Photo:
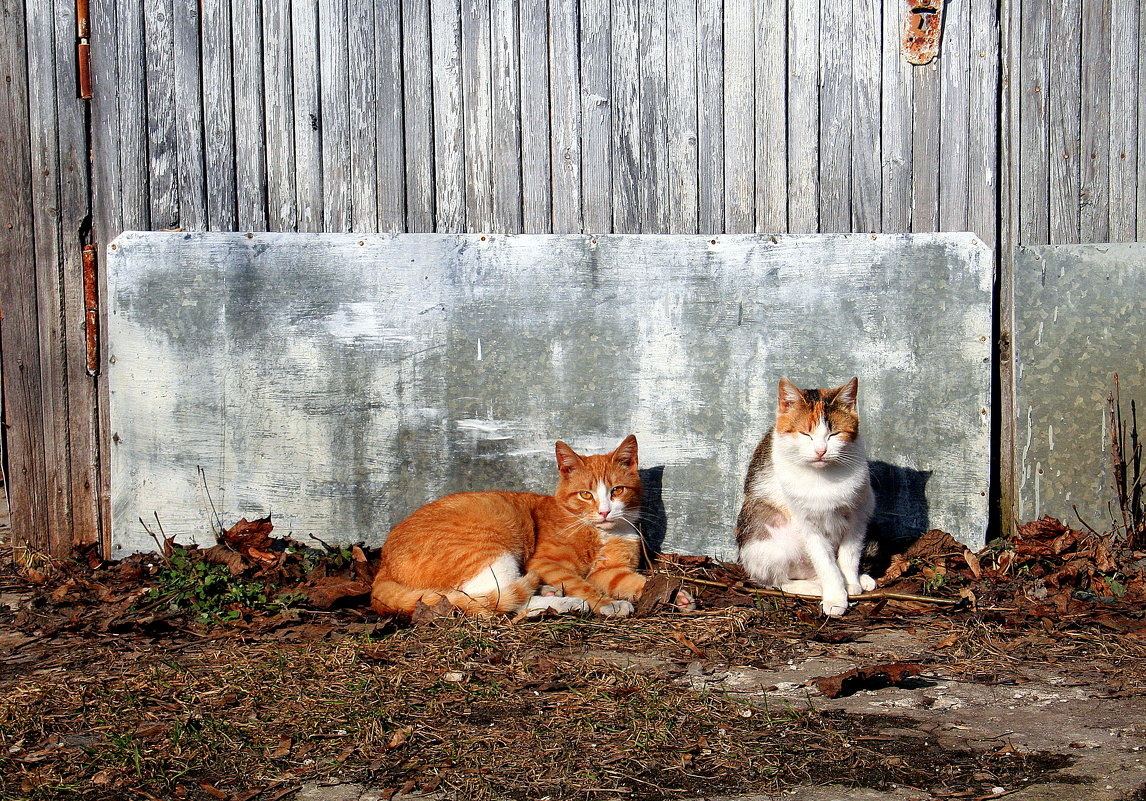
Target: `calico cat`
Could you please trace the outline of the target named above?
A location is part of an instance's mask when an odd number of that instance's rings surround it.
[[[867,526],[875,508],[866,456],[859,432],[857,408],[858,381],[855,377],[839,388],[801,390],[786,378],[780,380],[776,424],[755,449],[744,484],[744,501],[735,526],[740,562],[755,582],[795,593],[821,595],[823,612],[831,617],[845,614],[849,597],[875,588],[874,579],[858,572]]]
[[[410,614],[419,601],[432,606],[444,598],[470,616],[486,616],[492,613],[550,608],[560,611],[592,611],[605,616],[631,615],[647,580],[634,570],[640,559],[641,537],[634,523],[638,516],[641,492],[636,437],[630,434],[611,454],[580,456],[562,441],[555,444],[558,480],[554,496],[514,492],[472,492],[449,495],[421,507],[392,529],[381,550],[381,564],[372,588],[372,607],[380,614]],[[550,585],[563,595],[534,596],[539,584]]]

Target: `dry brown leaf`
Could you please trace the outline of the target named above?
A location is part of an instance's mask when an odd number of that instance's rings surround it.
[[[396,730],[392,733],[387,743],[387,749],[395,749],[406,743],[413,731],[412,727],[407,726]]]
[[[210,783],[205,781],[199,782],[199,787],[206,793],[212,797],[218,799],[225,799],[229,796],[225,791],[220,790]]]
[[[332,576],[321,579],[312,586],[305,589],[309,602],[314,606],[321,609],[327,609],[337,601],[343,598],[367,595],[371,590],[371,585],[365,582],[341,577]]]
[[[289,756],[293,743],[292,738],[285,736],[281,736],[275,750],[268,756],[272,759],[280,759]]]
[[[357,562],[363,563],[367,561],[367,557],[361,547],[357,545],[354,545],[351,550],[352,558]]]
[[[834,676],[814,678],[813,682],[822,694],[829,698],[835,698],[851,695],[861,690],[877,689],[891,685],[899,685],[922,671],[922,666],[916,663],[895,662],[862,668],[857,668]]]
[[[982,568],[978,556],[973,553],[968,549],[964,549],[963,557],[976,580],[980,579],[982,576]]]
[[[950,632],[939,640],[933,648],[935,650],[943,649],[951,646],[960,640],[960,634],[957,632]]]
[[[234,576],[240,575],[246,569],[247,564],[242,555],[228,546],[220,544],[204,550],[200,552],[203,560],[212,563],[225,565]]]

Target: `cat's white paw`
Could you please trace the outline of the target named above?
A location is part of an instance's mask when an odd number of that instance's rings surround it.
[[[864,592],[875,590],[877,586],[877,582],[870,575],[862,574],[859,579],[860,586]]]
[[[581,612],[587,612],[590,608],[589,603],[582,598],[559,596],[532,596],[527,603],[527,617],[537,617],[547,610],[552,610],[558,613]]]
[[[635,610],[635,605],[628,601],[619,599],[611,602],[600,607],[596,610],[598,614],[607,617],[626,617],[632,614]]]
[[[846,595],[840,596],[825,596],[822,601],[821,606],[825,615],[835,617],[842,616],[848,611],[848,600]]]

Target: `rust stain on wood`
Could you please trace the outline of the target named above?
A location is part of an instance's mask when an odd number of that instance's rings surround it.
[[[904,24],[902,51],[909,63],[916,65],[926,65],[937,57],[941,38],[944,0],[907,0],[907,5]]]
[[[96,245],[84,245],[82,257],[85,318],[86,352],[86,370],[91,377],[99,374],[99,341],[98,298]]]

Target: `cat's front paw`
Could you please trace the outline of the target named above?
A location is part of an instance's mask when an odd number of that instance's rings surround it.
[[[610,602],[599,607],[595,610],[598,614],[607,617],[626,617],[632,615],[635,610],[634,604],[626,600],[617,599]]]
[[[552,610],[557,613],[577,613],[589,611],[590,607],[589,603],[583,599],[569,596],[544,595],[546,596],[535,596],[529,599],[526,608],[526,617],[536,617],[542,615],[547,610]]]
[[[825,596],[822,601],[821,606],[825,615],[833,617],[843,616],[848,611],[848,600],[845,594],[840,596]]]
[[[872,591],[876,589],[877,585],[876,580],[869,575],[863,573],[859,578],[860,585],[863,591]]]

